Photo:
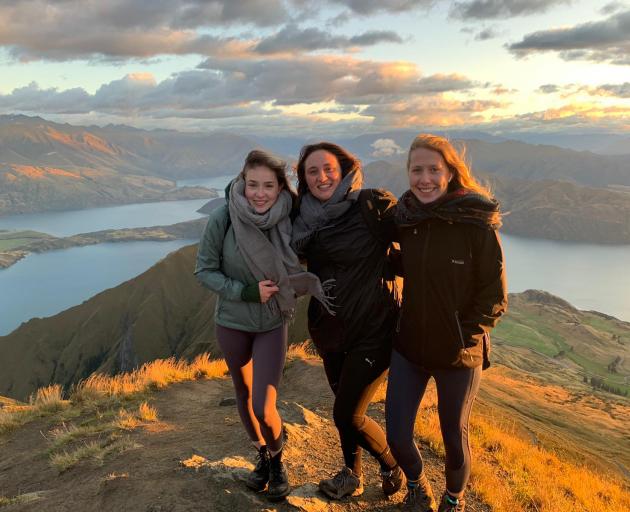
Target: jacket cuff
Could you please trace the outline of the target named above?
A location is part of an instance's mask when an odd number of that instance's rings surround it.
[[[241,292],[241,299],[246,302],[253,302],[260,303],[260,296],[259,285],[260,284],[257,283],[244,286]]]

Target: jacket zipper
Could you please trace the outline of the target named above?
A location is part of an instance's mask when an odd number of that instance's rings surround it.
[[[455,310],[455,315],[456,323],[458,330],[460,341],[463,351],[462,358],[462,360],[464,356],[468,358],[472,361],[473,359],[468,350],[466,346],[464,341],[463,334],[459,317],[459,312]]]
[[[455,311],[455,315],[456,323],[458,330],[460,341],[461,344],[463,349],[466,350],[466,348],[463,337],[463,334],[459,318],[459,314],[458,311]]]
[[[421,357],[421,361],[425,361],[425,351],[427,342],[426,337],[426,294],[427,286],[423,286],[422,301],[422,334]],[[427,222],[426,236],[424,242],[421,266],[422,270],[422,283],[426,283],[426,263],[428,252],[430,229],[430,222]]]

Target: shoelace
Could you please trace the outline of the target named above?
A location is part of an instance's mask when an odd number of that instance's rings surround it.
[[[408,491],[404,501],[405,504],[412,504],[416,500],[417,492],[417,487],[408,487]]]

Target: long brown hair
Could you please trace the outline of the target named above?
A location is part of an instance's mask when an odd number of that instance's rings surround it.
[[[449,192],[456,190],[460,188],[465,188],[475,192],[489,199],[494,199],[493,195],[487,186],[481,185],[473,175],[469,167],[465,161],[465,146],[459,152],[448,139],[444,137],[431,134],[420,134],[414,138],[411,144],[408,155],[407,164],[407,170],[409,171],[411,156],[411,152],[416,149],[422,148],[434,151],[440,154],[444,160],[453,176],[448,187]]]
[[[240,174],[245,181],[246,177],[246,173],[250,169],[257,166],[263,166],[268,168],[275,174],[280,186],[291,194],[294,201],[296,197],[296,194],[287,176],[287,163],[283,160],[266,151],[259,149],[253,149],[246,157],[245,162],[242,170]]]
[[[298,179],[298,196],[302,196],[308,189],[305,177],[305,161],[309,155],[318,150],[323,150],[328,152],[335,156],[339,164],[343,179],[352,169],[361,169],[361,162],[357,157],[340,146],[334,143],[322,141],[317,143],[306,145],[302,147],[296,167],[296,171]]]

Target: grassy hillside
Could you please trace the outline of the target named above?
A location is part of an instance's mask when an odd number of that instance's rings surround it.
[[[87,208],[108,205],[168,200],[191,199],[213,197],[208,190],[200,187],[187,187],[183,189],[176,189],[174,182],[157,177],[122,174],[116,171],[81,167],[51,167],[0,163],[0,215]]]
[[[198,284],[193,274],[196,246],[189,246],[170,254],[143,274],[116,287],[105,291],[81,304],[49,318],[30,320],[8,335],[0,337],[0,394],[23,399],[38,388],[55,382],[67,387],[96,371],[115,373],[129,370],[147,361],[170,356],[193,356],[204,352],[217,353],[214,331],[214,314],[215,296]],[[290,332],[292,340],[303,341],[307,336],[302,306]]]
[[[160,359],[134,372],[113,377],[95,376],[76,388],[66,400],[55,387],[40,390],[29,405],[7,401],[0,411],[0,443],[4,455],[0,467],[0,506],[9,511],[49,510],[117,511],[122,509],[145,510],[198,510],[201,504],[211,510],[334,512],[391,511],[402,500],[403,492],[383,500],[377,464],[365,457],[365,493],[362,497],[330,502],[317,492],[315,482],[339,468],[340,451],[332,417],[332,394],[326,384],[322,365],[299,346],[290,350],[280,393],[279,407],[288,436],[284,457],[294,489],[286,503],[270,504],[264,497],[245,490],[242,479],[252,467],[252,452],[234,407],[223,401],[234,393],[223,364],[200,356],[191,363]],[[518,390],[533,397],[536,407],[554,389],[521,372],[496,368],[484,374],[481,397],[472,414],[470,435],[473,454],[473,469],[467,493],[467,510],[481,512],[554,512],[561,509],[594,512],[619,512],[630,508],[630,493],[623,477],[590,464],[590,458],[575,462],[556,446],[552,450],[525,430],[509,401],[488,404],[487,395]],[[438,494],[443,488],[443,447],[437,421],[435,387],[430,387],[421,407],[416,424],[416,438],[421,447],[429,480]],[[368,413],[383,424],[383,386]],[[551,400],[550,405],[558,416],[565,416],[566,404]],[[575,439],[561,435],[557,439],[569,449]],[[588,439],[572,448],[589,453]],[[550,419],[538,419],[531,413],[532,422],[544,426]],[[558,433],[571,434],[573,426],[561,426]],[[627,438],[615,446],[623,453],[628,443]],[[583,416],[582,423],[597,422],[597,418]]]

